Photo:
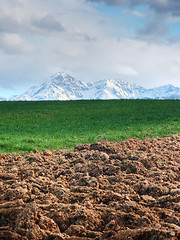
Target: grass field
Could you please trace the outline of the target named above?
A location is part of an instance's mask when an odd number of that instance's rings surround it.
[[[96,100],[86,101],[51,101],[29,102],[0,102],[0,153],[22,152],[31,151],[35,148],[41,151],[45,149],[55,150],[56,149],[69,149],[78,144],[94,142],[107,139],[111,141],[121,141],[128,138],[137,138],[162,137],[180,133],[180,100]]]

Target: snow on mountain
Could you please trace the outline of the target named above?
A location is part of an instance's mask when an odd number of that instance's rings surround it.
[[[180,95],[180,88],[176,87],[172,86],[174,85],[168,84],[170,85],[160,86],[162,87],[157,87],[152,89],[148,89],[146,92],[146,96],[147,98],[156,99],[166,99],[170,97],[171,95],[171,99],[173,95]]]
[[[132,99],[137,98],[137,94],[140,92],[144,92],[146,90],[142,87],[138,86],[135,84],[127,82],[128,81],[120,80],[108,79],[107,81],[106,79],[91,84],[91,85],[87,91],[84,91],[83,98],[86,99]]]
[[[82,91],[87,90],[88,86],[84,83],[80,81],[75,79],[66,73],[60,72],[52,76],[47,80],[39,86],[35,86],[30,88],[28,91],[23,94],[19,96],[15,96],[12,98],[9,99],[11,100],[73,100],[82,98]]]
[[[65,73],[59,72],[52,76],[47,80],[39,86],[31,87],[28,91],[21,95],[17,96],[13,96],[7,100],[15,101],[20,100],[64,100],[87,99],[179,99],[180,93],[180,88],[169,85],[164,86],[151,89],[146,89],[133,83],[129,83],[128,81],[111,79],[107,79],[96,82],[85,83],[76,79]]]

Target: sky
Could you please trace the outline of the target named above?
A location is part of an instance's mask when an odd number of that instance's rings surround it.
[[[0,96],[7,97],[13,95],[22,93],[30,87],[41,83],[55,73],[61,71],[65,72],[78,79],[85,82],[92,81],[96,81],[109,78],[122,79],[133,82],[146,88],[151,88],[168,84],[180,87],[180,0],[0,0]]]

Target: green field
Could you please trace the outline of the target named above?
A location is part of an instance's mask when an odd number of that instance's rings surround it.
[[[111,141],[121,141],[128,138],[146,138],[153,137],[157,138],[176,134],[180,134],[180,100],[96,100],[84,101],[50,101],[28,102],[0,102],[0,153],[23,152],[31,151],[36,148],[41,151],[45,149],[55,150],[56,149],[69,149],[78,144],[94,142],[107,139]]]

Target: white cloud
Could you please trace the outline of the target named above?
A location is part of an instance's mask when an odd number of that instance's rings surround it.
[[[119,65],[115,66],[115,72],[116,72],[120,75],[124,75],[128,77],[129,76],[135,76],[139,74],[134,70],[136,69],[133,69],[133,67],[127,65],[123,65],[117,64]]]
[[[135,10],[124,10],[123,9],[122,14],[127,15],[133,15],[137,17],[144,18],[145,17],[145,13]]]
[[[6,53],[11,55],[18,54],[27,53],[33,50],[33,45],[31,44],[27,41],[17,34],[13,33],[5,33],[0,35],[0,49],[4,51]]]

